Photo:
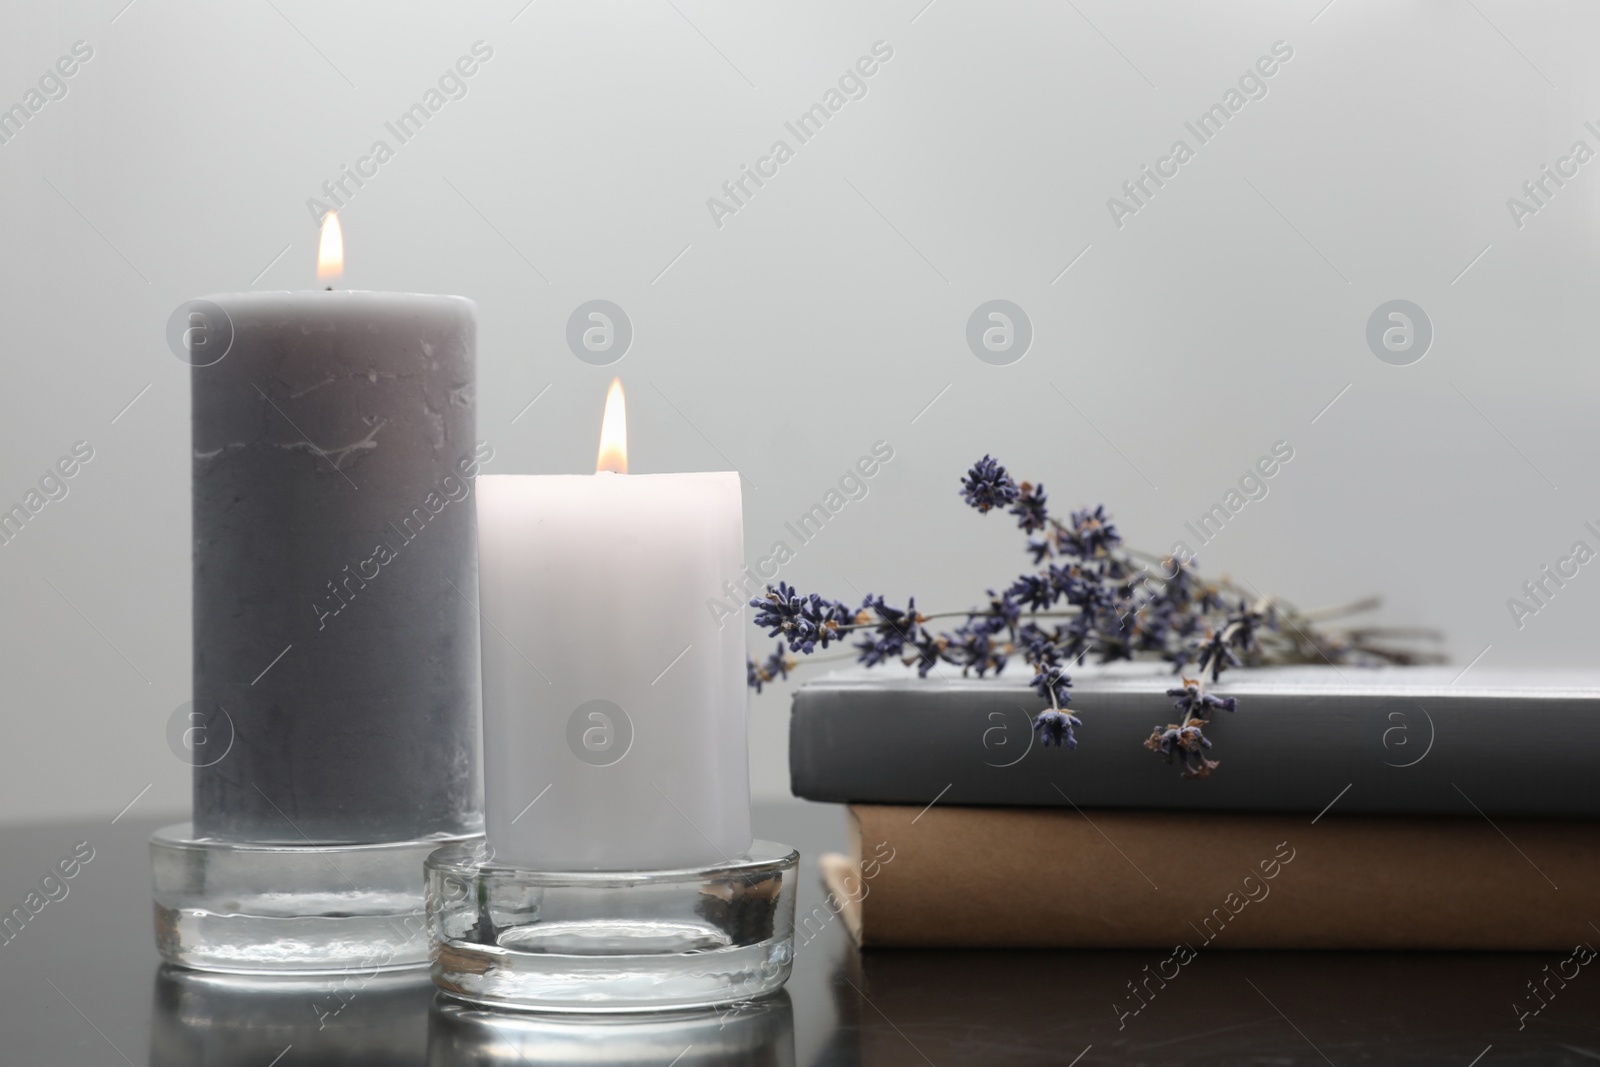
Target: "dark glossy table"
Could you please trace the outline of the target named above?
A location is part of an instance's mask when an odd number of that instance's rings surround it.
[[[1600,1064],[1600,960],[1561,986],[1551,980],[1543,1009],[1520,1029],[1516,1011],[1536,1004],[1529,993],[1567,954],[1459,954],[1203,952],[1137,1014],[1118,1019],[1131,1001],[1128,985],[1164,955],[1148,952],[855,951],[837,919],[799,949],[793,979],[781,997],[741,1012],[607,1020],[488,1015],[460,1009],[435,995],[424,976],[266,985],[162,969],[153,946],[145,840],[158,821],[126,818],[115,824],[54,824],[0,830],[0,913],[21,906],[55,864],[85,840],[95,851],[87,864],[0,947],[0,1063],[23,1065],[227,1065],[231,1067],[301,1067],[305,1065],[628,1064],[681,1067],[708,1064],[982,1064],[1434,1064]],[[801,848],[807,862],[844,842],[841,808],[792,804],[757,807],[757,833]],[[822,906],[820,882],[802,879],[801,913]]]

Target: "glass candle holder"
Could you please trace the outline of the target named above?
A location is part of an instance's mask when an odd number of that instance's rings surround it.
[[[798,853],[787,847],[757,840],[740,856],[694,868],[644,871],[539,871],[497,863],[481,841],[438,849],[427,861],[428,929],[434,948],[433,981],[449,995],[491,1007],[573,1012],[626,1012],[699,1008],[760,999],[781,989],[791,973]]]

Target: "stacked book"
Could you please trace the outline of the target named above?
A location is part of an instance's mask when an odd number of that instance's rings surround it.
[[[1170,674],[1140,667],[1076,673],[1072,709],[1082,719],[1077,750],[1042,746],[1030,727],[1041,703],[1022,678],[927,680],[865,671],[830,675],[796,690],[790,736],[792,791],[802,799],[849,804],[854,853],[821,858],[830,901],[864,946],[1352,948],[1570,949],[1600,936],[1600,764],[1594,740],[1600,721],[1600,675],[1458,673],[1438,668],[1279,668],[1233,673],[1213,690],[1239,699],[1237,713],[1218,712],[1208,731],[1219,766],[1208,779],[1185,778],[1142,745],[1153,729],[1174,722]]]

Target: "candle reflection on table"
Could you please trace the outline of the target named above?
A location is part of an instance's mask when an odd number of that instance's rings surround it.
[[[163,964],[155,975],[150,1067],[267,1067],[283,1056],[282,1067],[420,1067],[426,1062],[427,1014],[434,990],[426,971],[361,972],[313,978],[233,975],[192,971]]]
[[[492,1012],[468,1006],[439,995],[429,1015],[428,1067],[487,1067],[509,1063],[569,1067],[580,1064],[625,1067],[789,1067],[795,1063],[793,1010],[787,991],[760,1001],[701,1011],[626,1015],[548,1015]]]

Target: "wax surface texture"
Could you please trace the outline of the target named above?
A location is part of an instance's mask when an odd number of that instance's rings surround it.
[[[387,841],[480,830],[478,618],[467,598],[475,595],[473,476],[492,451],[474,439],[474,304],[460,297],[351,292],[281,292],[213,296],[232,322],[232,346],[219,362],[192,370],[194,629],[194,700],[216,744],[228,740],[226,755],[194,770],[195,832],[222,839],[301,842]]]

